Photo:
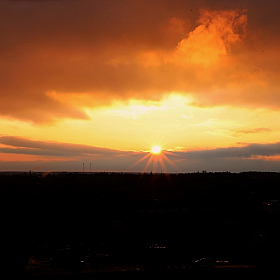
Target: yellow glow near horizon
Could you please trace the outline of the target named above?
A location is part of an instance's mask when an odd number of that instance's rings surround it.
[[[178,147],[182,150],[236,146],[236,143],[255,143],[259,142],[268,143],[279,142],[280,116],[278,110],[259,109],[255,110],[225,106],[210,108],[194,107],[189,98],[179,94],[172,94],[154,103],[148,102],[131,100],[129,104],[121,102],[106,108],[86,109],[86,113],[90,116],[90,120],[79,120],[65,119],[53,124],[33,124],[16,120],[0,119],[1,135],[13,135],[34,140],[73,143],[122,150],[143,150],[152,152],[152,145],[164,145],[164,149],[174,149]],[[273,123],[267,123],[273,118]],[[135,107],[139,109],[136,113]]]
[[[152,153],[155,154],[159,154],[161,151],[161,147],[157,146],[153,146],[152,149]]]

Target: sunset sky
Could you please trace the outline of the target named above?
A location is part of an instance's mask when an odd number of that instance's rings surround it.
[[[280,171],[280,0],[64,0],[0,0],[0,171],[84,171],[90,171],[155,172],[195,172],[199,170],[240,172],[245,171]],[[156,145],[163,150],[158,154],[151,154],[151,148]]]

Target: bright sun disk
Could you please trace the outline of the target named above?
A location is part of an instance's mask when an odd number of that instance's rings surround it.
[[[159,154],[161,152],[161,148],[158,146],[153,146],[152,149],[152,153],[155,154]]]

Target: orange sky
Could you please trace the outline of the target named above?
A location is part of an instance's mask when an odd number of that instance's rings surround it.
[[[279,1],[247,0],[234,1],[154,0],[126,0],[118,1],[108,0],[4,1],[0,2],[0,27],[1,31],[0,60],[0,171],[27,171],[37,167],[42,171],[82,171],[82,162],[88,167],[91,162],[93,171],[142,171],[147,169],[151,148],[157,144],[164,150],[160,160],[165,162],[165,172],[191,172],[199,170],[236,172],[252,170],[267,171],[279,171],[280,99],[280,53],[279,48],[280,32]]]

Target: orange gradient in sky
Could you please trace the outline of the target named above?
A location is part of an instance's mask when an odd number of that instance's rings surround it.
[[[53,125],[48,124],[37,126],[19,121],[5,120],[0,120],[2,135],[15,135],[35,140],[64,142],[90,145],[100,147],[104,147],[121,150],[148,151],[153,144],[162,143],[168,150],[186,150],[235,146],[238,143],[271,143],[279,141],[280,125],[280,115],[278,111],[261,108],[255,109],[224,106],[206,108],[193,106],[191,99],[179,94],[171,94],[170,96],[157,102],[143,102],[132,100],[128,103],[118,102],[114,105],[93,110],[87,109],[90,120],[62,120]]]
[[[57,161],[69,162],[83,160],[79,156],[61,155],[50,147],[40,155],[36,145],[46,146],[51,143],[84,145],[104,149],[104,154],[91,154],[87,160],[110,158],[106,149],[113,149],[120,160],[113,164],[116,168],[130,166],[133,161],[130,153],[146,153],[146,163],[168,171],[167,165],[176,160],[168,152],[184,153],[190,151],[203,151],[244,147],[257,144],[272,145],[279,142],[280,128],[280,85],[279,18],[280,6],[273,2],[269,6],[265,0],[247,1],[211,1],[207,3],[189,0],[174,0],[171,5],[164,1],[121,1],[118,5],[92,0],[74,1],[0,1],[0,25],[2,37],[0,52],[0,117],[1,137],[11,136],[24,138],[28,146],[18,146],[16,141],[11,145],[3,140],[4,146],[0,146],[0,163],[5,167],[5,162],[41,160],[46,162]],[[278,156],[267,151],[260,154],[244,155],[243,157],[266,164],[269,160],[277,161]],[[161,152],[150,152],[150,148],[157,145],[162,148]],[[184,167],[189,164],[182,159]],[[140,160],[135,155],[135,163]],[[205,159],[198,164],[205,164]]]

